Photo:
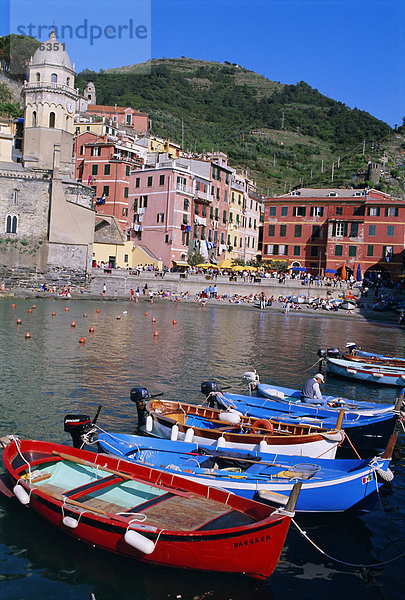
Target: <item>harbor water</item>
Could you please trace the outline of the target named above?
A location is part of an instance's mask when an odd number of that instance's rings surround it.
[[[246,392],[243,373],[256,368],[262,381],[297,388],[320,367],[315,365],[317,348],[340,347],[351,341],[369,350],[404,356],[403,332],[394,325],[322,315],[278,314],[232,306],[204,306],[160,300],[151,305],[142,298],[138,304],[125,301],[30,299],[0,299],[0,437],[10,434],[72,445],[70,437],[63,430],[63,417],[70,412],[94,415],[100,403],[103,407],[97,424],[109,431],[135,433],[137,428],[136,408],[129,398],[130,387],[144,386],[152,393],[162,392],[167,399],[198,403],[204,399],[199,390],[202,381],[212,379],[233,391]],[[313,546],[292,523],[278,566],[272,576],[263,584],[240,576],[192,572],[147,566],[89,547],[54,529],[16,501],[0,496],[0,600],[89,600],[154,600],[179,598],[183,600],[310,599],[324,595],[330,600],[361,598],[369,600],[400,600],[405,596],[405,558],[390,562],[405,551],[405,435],[401,429],[391,468],[395,475],[393,482],[384,486],[370,512],[334,515],[297,515],[295,520],[317,547]],[[323,387],[324,393],[391,404],[400,389],[358,384],[328,376]]]

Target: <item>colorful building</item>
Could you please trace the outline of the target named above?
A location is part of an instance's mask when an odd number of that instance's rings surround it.
[[[331,189],[299,189],[278,197],[266,198],[265,203],[263,237],[263,259],[286,259],[292,267],[305,269],[313,275],[328,275],[340,274],[344,265],[347,274],[360,275],[378,273],[386,279],[396,279],[403,271],[403,266],[405,235],[405,201],[397,200],[377,190]]]
[[[134,149],[123,141],[105,135],[101,137],[89,130],[76,136],[74,144],[74,149],[76,160],[76,177],[77,181],[85,183],[93,188],[95,192],[95,203],[97,213],[114,216],[116,217],[123,231],[127,231],[129,193],[131,169],[140,167],[142,161]]]
[[[87,106],[86,113],[89,115],[103,117],[110,120],[114,124],[118,126],[124,126],[130,128],[139,133],[144,135],[148,133],[150,129],[150,120],[148,114],[136,110],[130,107],[99,105],[90,105]]]

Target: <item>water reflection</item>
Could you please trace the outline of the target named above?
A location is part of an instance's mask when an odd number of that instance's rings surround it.
[[[16,310],[11,309],[12,301],[0,300],[0,436],[12,433],[25,437],[72,443],[63,430],[63,415],[79,411],[93,416],[99,404],[103,405],[99,423],[107,429],[130,433],[136,429],[136,409],[129,399],[129,388],[139,384],[153,391],[162,391],[167,398],[195,402],[203,400],[199,390],[201,380],[214,379],[236,391],[244,392],[243,372],[256,367],[263,381],[271,381],[292,387],[300,387],[317,359],[316,352],[319,347],[343,347],[348,340],[387,353],[403,355],[403,331],[377,324],[295,314],[288,316],[224,307],[204,307],[164,302],[151,305],[145,303],[35,300],[36,308],[28,315],[32,302],[16,300]],[[332,561],[318,552],[294,528],[290,529],[280,562],[269,583],[259,585],[243,578],[200,574],[148,567],[88,548],[43,524],[28,510],[5,499],[0,499],[0,558],[1,600],[49,598],[88,599],[93,592],[98,600],[176,598],[260,599],[312,598],[325,592],[329,599],[365,597],[369,600],[402,597],[404,560],[377,569],[353,569]],[[380,493],[381,503],[367,515],[355,516],[296,518],[309,535],[328,553],[349,562],[369,564],[386,560],[400,553],[405,545],[405,488],[404,439],[402,435],[393,463],[395,480]],[[325,393],[391,403],[397,391],[393,388],[373,387],[327,377]],[[84,347],[77,342],[81,335],[87,339]],[[18,316],[24,321],[20,328],[15,324]],[[32,338],[25,341],[24,334],[29,329]],[[94,334],[89,333],[89,326],[95,326]]]

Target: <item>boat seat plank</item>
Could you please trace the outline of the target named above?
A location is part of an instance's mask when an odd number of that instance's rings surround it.
[[[141,511],[147,516],[145,523],[148,525],[171,530],[191,530],[198,529],[206,523],[233,509],[230,508],[227,510],[222,503],[194,495],[189,498],[171,497],[166,501]]]
[[[74,499],[77,504],[83,500],[84,508],[92,508],[103,511],[107,513],[112,513],[114,514],[124,512],[128,510],[128,507],[123,507],[123,506],[107,502],[97,498],[92,498],[88,497]],[[67,490],[63,488],[50,484],[45,484],[37,488],[44,491],[45,493],[48,492],[58,496],[60,500],[66,499],[66,504],[69,504],[69,498],[63,495]]]

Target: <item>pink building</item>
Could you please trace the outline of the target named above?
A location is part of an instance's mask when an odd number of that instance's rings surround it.
[[[103,105],[88,105],[86,112],[90,115],[95,115],[109,119],[116,125],[129,127],[142,134],[147,134],[150,129],[150,122],[149,115],[136,110],[130,107],[113,106]]]
[[[230,183],[232,170],[225,164],[215,161],[182,157],[174,160],[162,155],[154,167],[132,172],[130,181],[128,225],[130,239],[145,246],[169,268],[187,262],[189,254],[194,252],[199,253],[208,261],[218,262],[225,257]]]

